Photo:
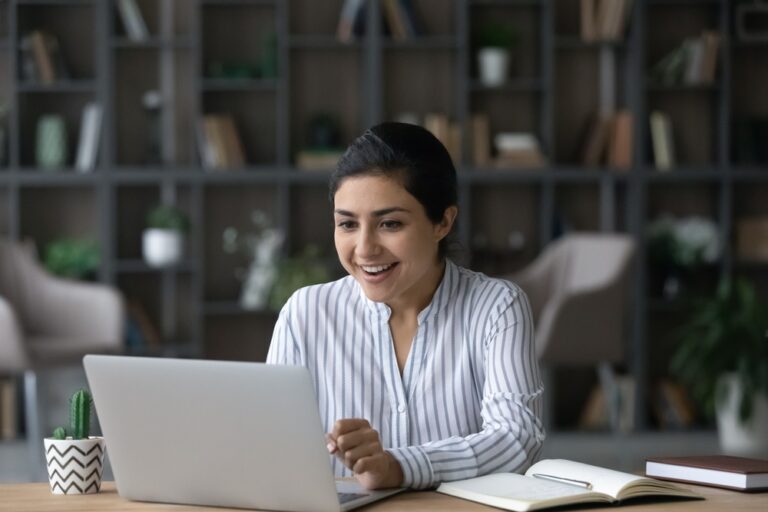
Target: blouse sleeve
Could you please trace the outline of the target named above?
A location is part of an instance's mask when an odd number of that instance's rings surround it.
[[[296,323],[295,306],[296,302],[294,294],[287,302],[281,310],[277,321],[275,325],[266,360],[266,364],[287,365],[302,365],[303,358],[300,344],[294,334],[296,330]]]
[[[533,342],[533,324],[529,303],[523,292],[518,289],[512,293],[513,298],[485,333],[483,365],[485,378],[483,388],[481,431],[465,437],[453,437],[419,445],[388,449],[401,465],[404,476],[404,486],[415,488],[427,488],[435,486],[441,482],[475,477],[494,472],[522,472],[537,459],[545,437],[541,417],[543,387],[541,382]]]

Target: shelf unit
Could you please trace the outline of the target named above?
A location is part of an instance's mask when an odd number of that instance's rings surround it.
[[[293,165],[294,154],[304,145],[306,125],[314,114],[327,111],[338,117],[344,144],[369,126],[403,113],[443,112],[465,127],[473,111],[489,112],[491,130],[535,132],[551,164],[544,170],[477,169],[470,163],[470,145],[465,136],[459,171],[461,211],[458,222],[459,262],[490,274],[503,275],[528,264],[554,236],[566,229],[628,232],[638,239],[628,350],[628,371],[636,378],[638,429],[652,428],[648,397],[653,381],[667,371],[658,355],[668,353],[666,334],[676,308],[657,304],[644,234],[649,221],[661,213],[700,214],[717,219],[724,246],[722,262],[705,272],[707,284],[730,272],[749,276],[768,292],[768,264],[742,264],[735,260],[732,228],[736,219],[749,214],[768,215],[768,176],[764,162],[743,162],[731,157],[736,143],[732,125],[738,116],[768,116],[768,45],[738,43],[731,29],[732,12],[728,1],[635,0],[625,38],[618,42],[585,43],[579,38],[578,2],[566,0],[412,0],[424,22],[426,36],[395,42],[382,30],[383,13],[379,1],[365,3],[366,34],[346,44],[334,36],[343,0],[319,2],[312,0],[137,0],[151,35],[139,43],[126,37],[115,3],[92,0],[11,0],[0,3],[0,99],[10,107],[6,122],[7,158],[0,162],[0,234],[16,239],[31,237],[41,246],[62,235],[96,238],[103,252],[99,280],[117,285],[128,297],[140,301],[160,328],[165,342],[154,353],[252,360],[264,359],[275,313],[242,311],[237,302],[239,283],[233,270],[246,262],[221,251],[221,233],[227,225],[247,230],[252,209],[264,209],[287,234],[285,254],[297,254],[307,243],[317,244],[328,258],[333,259],[332,225],[326,190],[327,172],[299,172]],[[36,169],[34,162],[35,125],[41,113],[58,112],[66,119],[72,155],[83,105],[93,99],[105,106],[98,167],[89,174]],[[710,86],[655,87],[647,78],[647,70],[665,53],[707,27],[723,34],[716,82]],[[600,108],[626,107],[634,113],[634,162],[627,172],[602,167],[584,168],[578,155],[589,115]],[[177,203],[192,216],[186,259],[180,266],[159,272],[141,262],[140,237],[146,211],[158,202]],[[472,36],[486,21],[507,19],[521,34],[513,75],[504,86],[489,88],[478,83]],[[231,112],[245,143],[247,166],[233,171],[204,171],[199,162],[195,125],[203,113]],[[45,86],[20,80],[19,38],[38,27],[57,34],[73,79]],[[654,107],[670,111],[679,141],[681,166],[666,174],[654,170],[647,127],[648,114]],[[231,62],[253,64],[261,59],[274,40],[277,70],[274,76],[235,79],[211,78],[211,70]],[[567,373],[556,391],[575,405],[555,426],[571,427],[594,377]],[[158,90],[163,98],[160,155],[146,156],[150,125],[141,97],[149,90]],[[511,236],[525,240],[522,249],[510,248]]]

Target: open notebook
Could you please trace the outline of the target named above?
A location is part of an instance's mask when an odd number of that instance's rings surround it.
[[[523,512],[565,505],[595,502],[617,502],[641,496],[666,496],[690,498],[702,498],[697,493],[670,483],[568,460],[551,459],[540,461],[529,468],[524,475],[509,473],[498,473],[470,479],[443,483],[437,488],[438,492],[504,509]]]

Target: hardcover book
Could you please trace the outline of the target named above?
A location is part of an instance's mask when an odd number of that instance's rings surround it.
[[[532,465],[524,475],[509,473],[496,473],[470,479],[443,483],[437,488],[438,492],[503,509],[522,512],[566,505],[589,503],[618,503],[630,498],[649,496],[664,496],[684,498],[702,498],[691,490],[666,482],[573,461],[558,459],[547,459]]]
[[[659,457],[646,459],[646,475],[667,480],[693,483],[744,491],[768,490],[768,460],[763,460],[721,455],[711,456]]]

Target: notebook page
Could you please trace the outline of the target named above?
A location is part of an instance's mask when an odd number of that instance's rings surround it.
[[[538,479],[532,479],[519,474],[507,473],[497,473],[461,482],[461,486],[463,490],[491,496],[529,502],[534,502],[569,496],[588,494],[594,494],[586,489],[550,481]],[[445,485],[450,486],[451,482]]]
[[[593,491],[606,494],[616,498],[621,490],[627,485],[638,480],[642,480],[642,477],[609,469],[568,460],[558,459],[547,459],[539,462],[530,467],[526,472],[526,476],[531,476],[536,473],[556,476],[575,480],[591,482]]]

